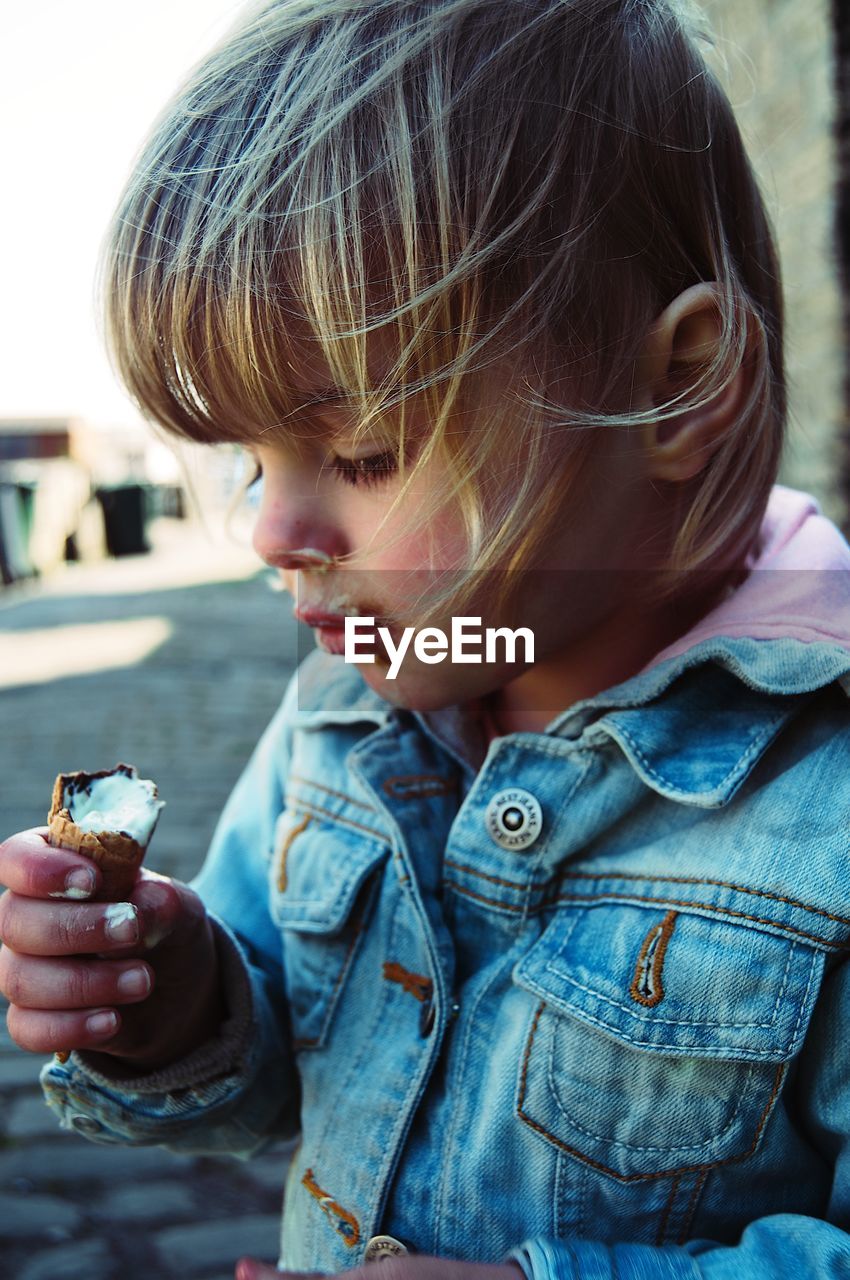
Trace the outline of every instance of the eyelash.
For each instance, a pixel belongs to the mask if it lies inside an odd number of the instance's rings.
[[[398,469],[398,460],[394,451],[388,450],[381,453],[358,459],[343,458],[335,454],[331,457],[329,466],[344,483],[357,487],[367,487],[385,483]],[[262,477],[262,465],[255,459],[255,472],[246,488],[252,489]]]
[[[385,482],[398,470],[397,457],[393,451],[388,450],[381,453],[358,459],[348,459],[333,455],[330,462],[331,467],[342,481],[353,486],[371,486]]]

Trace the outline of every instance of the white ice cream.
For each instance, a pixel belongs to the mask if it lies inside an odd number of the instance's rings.
[[[106,777],[90,779],[86,785],[72,782],[65,787],[64,803],[73,821],[81,830],[94,833],[108,831],[121,833],[135,840],[144,848],[148,844],[164,802],[154,797],[155,785],[152,781],[138,778],[134,769],[131,773],[119,770]]]

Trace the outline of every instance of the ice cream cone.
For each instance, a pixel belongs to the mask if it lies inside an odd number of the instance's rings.
[[[154,783],[140,781],[135,767],[120,763],[113,769],[89,773],[81,771],[58,775],[54,784],[51,807],[48,816],[48,843],[53,847],[63,847],[80,853],[96,862],[101,870],[102,884],[94,900],[107,901],[122,901],[130,896],[163,802],[157,799],[158,792]],[[75,797],[92,791],[92,783],[120,774],[145,789],[145,802],[152,816],[144,839],[138,839],[125,830],[83,830],[71,815]],[[60,1051],[55,1055],[60,1062],[66,1062],[70,1052]]]
[[[73,820],[66,798],[66,791],[70,784],[79,789],[98,779],[109,777],[120,771],[130,778],[138,778],[136,767],[119,764],[113,769],[88,773],[81,771],[60,775],[56,778],[48,820],[48,841],[52,847],[61,846],[79,852],[95,861],[101,869],[103,880],[97,899],[108,901],[119,901],[129,896],[145,854],[148,841],[143,844],[125,832],[109,830],[95,832],[82,830]],[[153,787],[153,799],[157,797],[157,789]]]

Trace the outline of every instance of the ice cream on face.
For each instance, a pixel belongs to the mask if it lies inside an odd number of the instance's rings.
[[[132,769],[120,765],[113,773],[101,777],[81,775],[77,781],[68,781],[64,793],[64,802],[72,820],[80,830],[90,832],[118,832],[135,841],[144,848],[148,844],[164,802],[156,798],[156,786],[152,781],[138,778]]]

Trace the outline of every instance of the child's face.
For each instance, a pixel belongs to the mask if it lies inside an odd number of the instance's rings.
[[[354,614],[405,619],[405,603],[433,583],[439,571],[465,567],[467,542],[460,511],[452,505],[437,512],[420,528],[418,519],[444,476],[445,462],[431,460],[399,513],[395,514],[371,550],[364,550],[401,486],[393,457],[380,439],[354,447],[344,408],[329,401],[306,410],[327,435],[310,443],[300,459],[288,445],[262,442],[251,447],[263,469],[263,493],[253,541],[262,559],[277,567],[299,610],[313,609],[332,614]],[[532,628],[535,639],[536,698],[553,700],[552,713],[560,709],[557,688],[547,686],[544,673],[569,661],[569,653],[624,601],[624,579],[612,570],[641,568],[640,545],[647,518],[649,486],[643,483],[633,440],[623,431],[602,434],[579,509],[565,512],[563,524],[525,579],[512,625]],[[422,663],[411,645],[394,680],[381,642],[375,644],[376,663],[359,666],[364,679],[389,702],[416,710],[430,710],[483,696],[518,678],[528,667],[522,642],[517,645],[518,662],[451,663],[450,655],[438,664]],[[481,628],[505,625],[507,620],[495,615],[493,581],[482,573],[480,588],[464,616],[481,618]],[[334,557],[354,557],[354,564],[313,569],[293,553],[310,548]],[[305,402],[327,388],[328,380],[315,379],[301,366]],[[451,617],[434,612],[426,621],[451,637]],[[411,422],[415,431],[428,428],[414,403]],[[505,393],[490,380],[485,395]],[[325,649],[329,642],[317,627],[316,642]],[[521,459],[511,457],[506,463],[519,467]],[[397,645],[401,627],[392,628]]]

